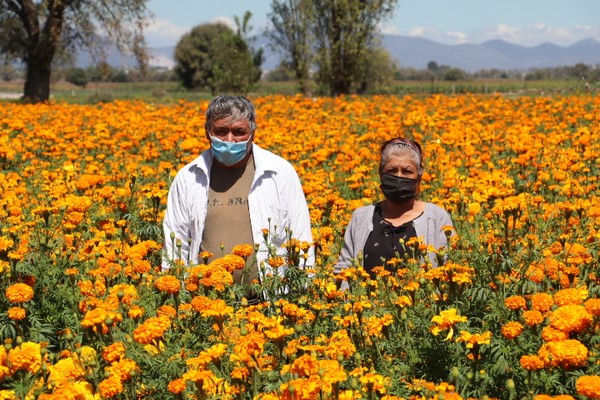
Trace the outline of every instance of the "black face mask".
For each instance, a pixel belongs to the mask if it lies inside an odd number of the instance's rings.
[[[380,174],[381,183],[380,187],[387,200],[391,201],[391,202],[400,204],[415,198],[417,189],[418,179],[405,178],[385,173]]]

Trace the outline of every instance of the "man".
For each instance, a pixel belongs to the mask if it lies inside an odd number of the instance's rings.
[[[245,97],[227,96],[214,97],[206,111],[205,133],[211,147],[178,172],[169,190],[167,207],[163,224],[165,237],[165,255],[162,268],[168,268],[173,260],[180,258],[185,264],[197,264],[199,252],[210,252],[216,257],[230,253],[234,246],[240,244],[260,244],[257,260],[250,272],[250,280],[257,277],[257,265],[269,257],[264,235],[266,229],[269,233],[269,244],[278,248],[278,253],[283,254],[282,245],[289,240],[289,230],[293,238],[312,244],[309,212],[299,178],[291,164],[282,158],[253,144],[256,128],[256,114],[253,104]],[[240,273],[233,276],[239,283]],[[173,243],[180,242],[180,248]]]

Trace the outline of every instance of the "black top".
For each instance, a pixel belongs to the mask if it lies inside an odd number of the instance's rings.
[[[371,270],[377,266],[382,266],[391,271],[390,267],[386,265],[386,261],[395,258],[403,258],[405,254],[408,254],[406,247],[400,244],[400,239],[406,241],[417,236],[414,224],[412,220],[400,226],[396,227],[384,220],[382,213],[381,203],[376,203],[373,215],[373,230],[368,237],[363,250],[364,262],[364,269],[370,274],[372,279],[375,279],[376,274]]]

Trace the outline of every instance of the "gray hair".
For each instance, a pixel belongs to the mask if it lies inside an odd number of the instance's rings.
[[[390,160],[391,156],[408,156],[418,168],[418,177],[422,176],[424,171],[423,166],[423,159],[421,146],[417,142],[402,138],[395,138],[397,139],[392,139],[384,143],[381,148],[381,153],[379,171],[381,173],[384,167]]]
[[[250,130],[253,133],[256,129],[256,112],[252,103],[245,96],[237,96],[221,95],[214,98],[210,103],[206,111],[206,115],[205,128],[207,132],[211,131],[214,124],[217,120],[224,119],[230,119],[234,121],[247,120],[249,124]]]

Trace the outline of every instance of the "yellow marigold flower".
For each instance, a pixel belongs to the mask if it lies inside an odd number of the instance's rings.
[[[530,371],[534,371],[542,369],[545,367],[544,361],[537,355],[523,355],[520,360],[520,365],[526,370]]]
[[[514,311],[527,308],[526,307],[526,299],[521,296],[515,295],[509,297],[505,299],[505,306],[509,309]]]
[[[162,292],[169,294],[175,294],[179,292],[181,285],[181,281],[173,275],[164,275],[159,277],[154,281],[154,285],[156,289]]]
[[[175,394],[181,394],[186,388],[186,383],[184,379],[179,378],[172,381],[167,385],[167,390],[172,393]]]
[[[555,328],[567,332],[581,332],[591,326],[594,317],[581,305],[567,304],[553,311],[549,318],[550,320],[550,325]]]
[[[98,385],[98,389],[103,398],[112,398],[122,393],[124,388],[123,387],[123,383],[120,378],[116,375],[110,375],[108,378],[102,381]]]
[[[398,305],[399,307],[403,307],[410,306],[413,304],[412,300],[409,296],[403,295],[395,299],[394,304]]]
[[[32,299],[34,294],[32,287],[26,284],[22,283],[17,283],[8,287],[5,291],[5,295],[8,300],[12,303],[23,303],[28,301]]]
[[[374,390],[376,392],[382,395],[387,392],[387,388],[390,384],[390,378],[381,375],[374,372],[367,372],[367,373],[359,377],[359,380],[363,386],[364,389]]]
[[[102,357],[105,361],[109,363],[109,364],[117,361],[124,357],[125,357],[125,349],[126,351],[125,345],[121,342],[115,342],[110,345],[105,347],[102,352]]]
[[[481,334],[472,334],[467,331],[460,331],[460,337],[455,341],[462,342],[466,343],[466,348],[473,348],[476,346],[480,346],[484,344],[489,344],[492,336],[492,334],[489,330]]]
[[[8,318],[16,321],[20,321],[26,318],[26,311],[24,308],[20,307],[12,307],[7,310],[7,314]]]
[[[136,319],[137,319],[141,318],[144,314],[145,311],[144,310],[142,307],[135,305],[128,310],[128,314],[129,318]]]
[[[523,325],[518,322],[514,321],[512,321],[505,324],[501,327],[501,332],[504,337],[509,340],[511,340],[517,337],[522,333],[524,329]]]
[[[254,254],[254,246],[253,246],[249,244],[241,244],[233,247],[232,252],[235,255],[244,258],[246,258]]]
[[[523,319],[527,325],[531,327],[531,326],[540,325],[544,320],[544,318],[541,312],[537,310],[525,310],[522,315]]]
[[[55,364],[48,367],[49,374],[48,381],[51,386],[57,387],[65,383],[79,380],[85,377],[86,371],[79,362],[70,357],[58,360]]]
[[[547,293],[536,293],[536,294],[531,295],[532,310],[533,309],[544,313],[550,310],[554,304],[554,301],[551,295]]]
[[[453,329],[454,325],[460,322],[467,322],[467,317],[458,315],[456,309],[453,308],[448,310],[442,311],[439,315],[432,317],[432,323],[437,324],[430,329],[431,333],[436,336],[443,330],[450,330],[445,340],[450,340],[452,337],[454,332]]]
[[[8,251],[14,245],[14,241],[11,239],[5,236],[0,236],[0,252],[4,251]]]
[[[600,399],[600,376],[596,375],[592,376],[588,375],[584,375],[577,378],[576,385],[576,389],[578,394],[595,400]]]
[[[554,294],[554,301],[558,306],[569,305],[578,305],[583,303],[583,301],[587,299],[589,293],[587,289],[583,288],[567,288],[559,291]]]
[[[41,346],[39,343],[29,342],[25,342],[18,346],[12,349],[8,353],[8,363],[12,372],[19,371],[19,370],[28,371],[35,374],[40,368],[42,363]]]
[[[545,343],[537,353],[544,362],[546,366],[559,367],[567,370],[587,365],[588,355],[588,350],[582,343],[577,340],[572,339],[568,340]]]

